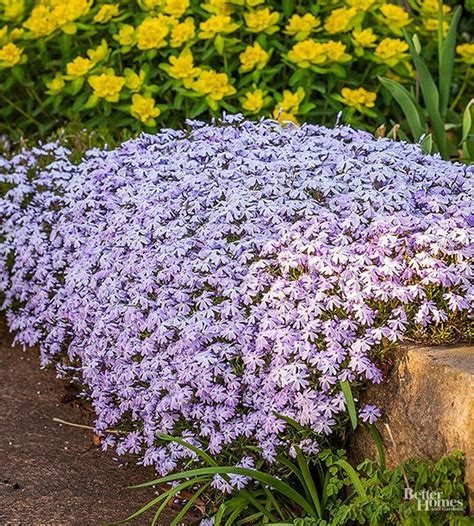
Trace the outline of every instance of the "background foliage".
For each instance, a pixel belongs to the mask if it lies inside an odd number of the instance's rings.
[[[439,41],[446,33],[453,14],[454,4],[439,6],[436,0],[409,1],[398,4],[375,0],[309,2],[289,0],[207,0],[144,0],[107,3],[90,0],[42,0],[38,2],[19,0],[0,0],[0,18],[5,22],[0,31],[0,130],[15,138],[25,134],[49,134],[60,125],[72,121],[91,128],[112,130],[126,136],[141,129],[162,126],[179,127],[185,118],[206,118],[222,111],[239,112],[255,117],[272,115],[278,119],[333,123],[337,112],[343,109],[345,121],[374,131],[380,125],[391,126],[404,120],[404,115],[378,80],[381,76],[397,81],[419,99],[419,88],[403,31],[417,35],[430,71],[436,76],[438,70],[437,51]],[[471,71],[474,60],[474,44],[470,44],[469,16],[461,17],[449,112],[453,113],[451,133],[460,134],[461,110],[468,104],[468,95],[472,86]]]

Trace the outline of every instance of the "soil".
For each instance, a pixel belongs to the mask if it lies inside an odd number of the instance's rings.
[[[74,388],[68,381],[57,379],[54,370],[40,370],[37,350],[24,351],[18,346],[12,348],[12,338],[8,333],[4,322],[0,319],[0,525],[55,526],[96,526],[123,519],[157,495],[153,489],[129,489],[128,486],[141,483],[156,477],[153,470],[137,466],[133,458],[116,457],[113,451],[102,452],[92,431],[55,423],[53,418],[91,426],[94,416],[92,409],[84,402],[77,399]],[[161,518],[158,526],[169,526],[174,510],[170,509]],[[149,517],[126,523],[138,526],[151,523]]]

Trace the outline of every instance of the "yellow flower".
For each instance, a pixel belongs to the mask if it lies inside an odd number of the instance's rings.
[[[242,107],[245,111],[246,110],[251,113],[259,113],[265,104],[264,92],[260,89],[254,89],[254,91],[249,91],[245,93],[245,99],[243,100]]]
[[[93,2],[93,0],[50,0],[50,4],[52,8],[51,15],[56,22],[57,26],[64,32],[68,34],[74,34],[76,31],[76,26],[73,22],[89,12]]]
[[[34,7],[30,14],[29,18],[23,23],[23,26],[32,33],[34,37],[47,36],[57,29],[58,25],[56,18],[52,14],[50,10],[44,5],[39,5]]]
[[[438,30],[438,20],[439,19],[435,18],[424,19],[423,25],[424,29],[425,29],[430,32],[437,32]],[[442,31],[444,36],[446,36],[449,30],[449,23],[445,20],[443,20],[442,25]]]
[[[439,9],[439,4],[438,0],[425,0],[419,4],[419,8],[420,12],[423,17],[432,18],[437,18]],[[442,10],[444,15],[446,15],[451,11],[451,7],[445,3],[443,3]]]
[[[20,62],[23,50],[17,46],[13,43],[8,43],[0,49],[0,68],[10,68],[16,65]]]
[[[264,32],[268,34],[275,33],[278,29],[278,23],[280,15],[278,12],[271,12],[269,8],[264,8],[252,12],[248,12],[243,14],[246,24],[248,32]]]
[[[14,41],[18,39],[23,37],[24,31],[22,28],[13,28],[11,32],[10,33],[9,37],[11,41]]]
[[[239,56],[241,64],[241,72],[249,72],[255,68],[259,70],[263,69],[267,62],[269,58],[269,54],[262,48],[257,41],[253,46],[248,46]]]
[[[4,26],[0,28],[0,43],[2,43],[7,40],[8,30],[9,29],[8,25],[4,25]]]
[[[162,7],[163,7],[164,0],[138,0],[138,3],[142,9],[147,11],[156,9]]]
[[[145,78],[145,72],[141,69],[139,74],[135,73],[132,69],[126,68],[124,71],[125,85],[130,91],[134,92],[138,92],[141,88],[144,82]]]
[[[324,26],[325,30],[330,34],[334,34],[338,33],[345,32],[351,29],[351,23],[358,11],[354,8],[346,8],[344,7],[333,10],[326,20]]]
[[[180,18],[186,11],[189,8],[190,2],[189,0],[166,0],[164,8],[164,13],[177,18]]]
[[[212,101],[220,101],[225,97],[236,93],[235,88],[229,84],[229,77],[224,73],[219,73],[213,70],[206,70],[201,72],[197,80],[193,84],[193,89],[201,95],[205,95]]]
[[[119,16],[119,6],[115,4],[112,4],[103,4],[92,20],[97,23],[106,23],[110,21],[114,17]]]
[[[190,16],[182,22],[178,24],[172,29],[170,43],[171,47],[179,47],[190,40],[195,37],[195,25],[194,21]]]
[[[101,44],[94,49],[87,50],[87,54],[93,64],[95,64],[103,60],[107,57],[109,51],[107,43],[105,39],[102,39]]]
[[[126,24],[122,24],[117,34],[112,37],[121,45],[125,47],[134,45],[136,41],[135,29],[132,25]]]
[[[320,24],[320,19],[316,17],[310,13],[307,13],[303,16],[301,16],[296,14],[291,17],[288,22],[285,28],[285,33],[294,36],[298,40],[302,40],[307,38]]]
[[[130,110],[132,116],[148,126],[155,126],[155,123],[154,119],[160,115],[160,109],[155,107],[155,100],[150,97],[146,97],[139,94],[134,94],[132,97],[132,104]]]
[[[16,20],[22,17],[24,13],[25,8],[25,4],[24,0],[7,0],[3,2],[3,18],[7,20]]]
[[[65,86],[65,82],[63,77],[61,73],[56,73],[55,77],[51,80],[46,82],[46,86],[47,88],[46,93],[50,95],[55,95],[59,93],[64,87]]]
[[[290,121],[291,122],[295,124],[299,124],[299,123],[296,117],[292,114],[288,112],[283,111],[279,106],[275,107],[273,112],[273,116],[279,123],[283,125],[287,125]]]
[[[346,45],[345,45],[338,41],[333,41],[331,40],[324,44],[326,54],[327,54],[328,61],[337,62],[347,62],[351,59],[351,55],[346,52]]]
[[[284,90],[282,100],[277,104],[276,108],[280,109],[286,112],[297,114],[299,110],[299,106],[305,96],[305,90],[301,87],[294,93],[289,90]]]
[[[474,64],[474,44],[470,43],[465,43],[467,44],[461,44],[456,47],[457,54],[461,57],[462,62],[464,62],[468,64]]]
[[[208,0],[208,3],[202,4],[201,3],[201,7],[207,11],[214,14],[226,15],[230,15],[233,11],[232,7],[228,1],[229,0]]]
[[[111,72],[107,72],[100,75],[93,75],[87,80],[94,91],[94,95],[100,98],[104,98],[107,102],[118,102],[120,97],[120,93],[125,83],[125,78],[118,76]]]
[[[376,0],[346,0],[346,3],[350,6],[354,8],[358,11],[367,11],[374,5]]]
[[[295,62],[300,68],[307,68],[313,65],[323,64],[326,60],[326,49],[325,44],[308,39],[294,45],[288,54],[288,58],[291,62]]]
[[[189,89],[193,86],[194,79],[201,73],[201,69],[194,66],[194,59],[191,50],[187,49],[182,51],[178,57],[172,56],[169,59],[171,66],[168,71],[169,75],[173,78],[182,81],[184,86]]]
[[[342,100],[343,103],[348,106],[353,107],[359,111],[363,111],[365,107],[366,108],[371,108],[375,106],[375,101],[377,97],[377,93],[368,91],[362,87],[355,89],[351,89],[346,87],[341,90]]]
[[[392,67],[393,67],[408,56],[404,53],[408,50],[408,44],[400,39],[384,38],[378,45],[375,50],[375,56],[382,62]]]
[[[156,17],[147,17],[138,27],[136,31],[137,47],[141,50],[157,49],[166,46],[166,41],[165,39],[169,32],[169,28],[167,22],[167,18],[162,16]]]
[[[401,29],[410,23],[410,18],[408,14],[402,7],[389,3],[381,5],[380,10],[383,16],[382,19],[391,29],[399,30]]]
[[[67,74],[66,79],[74,79],[82,77],[86,75],[94,66],[93,62],[89,58],[85,58],[81,56],[78,56],[72,61],[66,65],[66,72]]]
[[[355,46],[358,46],[364,48],[370,47],[374,47],[377,37],[373,32],[371,28],[361,30],[356,30],[352,32],[352,38]]]
[[[231,16],[225,15],[219,15],[215,14],[205,21],[200,23],[200,29],[199,38],[203,39],[207,39],[214,38],[218,34],[223,33],[227,34],[233,32],[239,28],[239,24],[232,22]]]

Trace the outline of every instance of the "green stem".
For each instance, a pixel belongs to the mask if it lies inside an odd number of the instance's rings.
[[[33,117],[27,113],[19,106],[9,99],[2,93],[0,93],[0,96],[13,108],[21,114],[32,122],[39,127],[40,126],[42,124]]]
[[[460,89],[450,107],[450,110],[454,110],[464,93],[466,89],[470,79],[471,67],[471,65],[469,65],[464,76],[463,82]]]
[[[443,40],[443,2],[444,1],[440,0],[438,2],[438,59],[440,65],[441,63],[442,52]]]

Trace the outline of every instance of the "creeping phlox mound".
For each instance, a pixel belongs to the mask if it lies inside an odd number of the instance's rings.
[[[348,418],[339,381],[348,379],[354,386],[383,379],[377,364],[382,351],[405,336],[448,340],[462,337],[470,299],[469,240],[473,169],[424,155],[418,146],[392,142],[344,127],[328,128],[313,126],[283,128],[271,120],[253,124],[230,116],[213,126],[191,121],[189,132],[168,130],[134,139],[111,151],[91,150],[77,166],[68,159],[69,152],[56,144],[25,151],[10,160],[1,159],[1,179],[10,188],[1,202],[1,280],[9,324],[21,344],[40,344],[43,365],[52,361],[62,370],[77,375],[93,401],[98,431],[119,427],[127,431],[122,437],[106,438],[105,445],[115,443],[119,452],[141,453],[145,464],[153,464],[161,473],[171,470],[186,453],[180,446],[165,447],[155,439],[159,431],[198,440],[214,454],[230,452],[238,459],[245,455],[245,445],[258,446],[264,459],[273,460],[278,449],[297,443],[306,451],[315,449]],[[276,413],[289,416],[309,430],[302,442]],[[378,416],[375,407],[358,408],[368,421]]]

